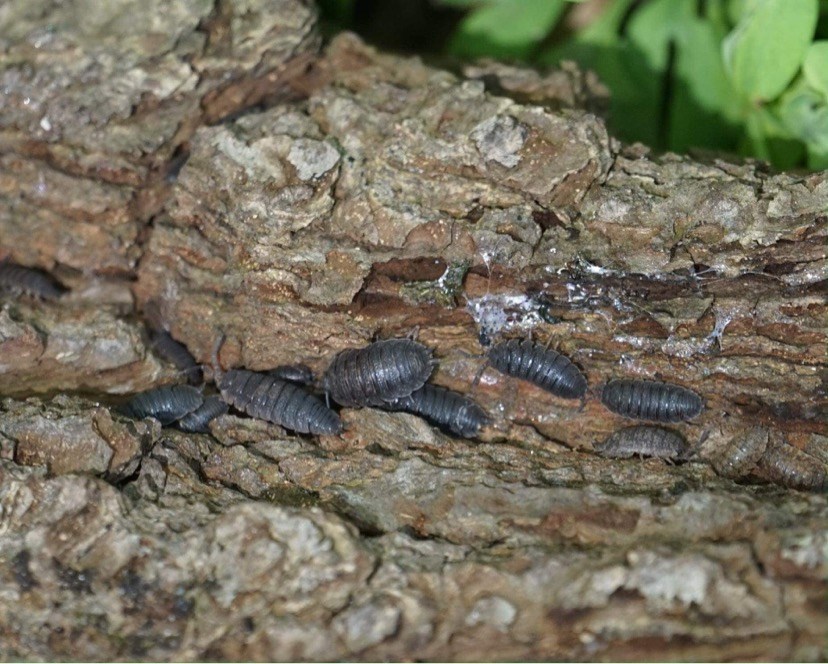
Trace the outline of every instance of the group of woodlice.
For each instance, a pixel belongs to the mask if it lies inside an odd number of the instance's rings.
[[[267,372],[221,368],[217,355],[224,337],[217,342],[213,355],[213,368],[218,395],[206,396],[193,385],[203,382],[203,372],[186,347],[160,328],[151,333],[153,349],[177,367],[190,384],[160,386],[134,396],[121,410],[126,415],[137,418],[151,417],[187,432],[209,432],[209,423],[232,407],[241,412],[302,434],[337,435],[343,430],[339,414],[330,407],[329,399],[344,407],[371,407],[417,414],[450,434],[473,439],[491,420],[484,410],[468,396],[428,382],[436,363],[429,348],[411,339],[378,340],[362,348],[343,350],[335,356],[319,382],[305,365],[284,365]],[[720,475],[738,479],[757,467],[779,484],[809,490],[825,489],[826,472],[807,455],[785,443],[764,427],[754,427],[735,439],[711,463]],[[486,362],[502,373],[532,383],[562,399],[584,399],[589,384],[580,369],[563,354],[528,339],[509,339],[490,346]],[[704,401],[694,392],[678,385],[654,381],[619,379],[602,386],[600,397],[604,407],[627,418],[663,423],[690,421],[701,413]],[[655,425],[624,427],[593,447],[598,454],[612,458],[656,457],[671,461],[687,461],[697,451],[678,432]],[[0,288],[49,300],[58,299],[64,291],[45,273],[5,262],[0,264]],[[315,389],[325,392],[324,398],[313,393]]]
[[[418,414],[448,433],[473,439],[491,420],[484,410],[468,396],[427,382],[436,363],[429,348],[409,339],[391,339],[374,342],[359,349],[347,349],[336,355],[319,382],[305,365],[285,365],[264,373],[236,369],[225,372],[219,366],[216,347],[213,360],[217,387],[223,401],[244,413],[304,434],[335,435],[343,430],[338,414],[311,391],[316,388],[324,392],[327,398],[344,407],[372,407]],[[819,490],[825,486],[825,473],[807,455],[780,440],[765,427],[754,427],[735,439],[712,462],[715,469],[725,477],[740,478],[758,466],[777,483],[797,488]],[[565,355],[530,340],[509,339],[492,345],[487,354],[487,362],[501,373],[528,381],[563,399],[583,399],[588,387],[584,374]],[[701,397],[685,387],[657,381],[619,379],[608,382],[600,391],[602,404],[613,412],[629,418],[660,423],[674,423],[693,420],[704,408]],[[638,425],[621,429],[593,447],[598,454],[611,458],[656,457],[672,462],[688,461],[697,450],[677,431],[654,425]],[[186,395],[194,388],[182,385],[180,429],[195,431],[187,419],[205,413],[198,421],[202,431],[207,431],[209,412],[216,416],[226,411],[208,409],[209,396],[198,409]],[[141,394],[142,408],[130,407],[135,416],[167,416],[170,396],[166,387]],[[163,345],[165,356],[190,375],[198,368],[193,359],[183,363],[181,351],[170,338]]]

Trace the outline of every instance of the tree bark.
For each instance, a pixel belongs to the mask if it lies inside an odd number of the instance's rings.
[[[828,452],[825,304],[828,174],[771,174],[761,164],[661,155],[611,139],[600,116],[606,92],[571,65],[546,76],[489,62],[457,75],[372,49],[347,33],[321,47],[314,6],[296,0],[195,0],[71,3],[32,13],[29,1],[13,0],[0,8],[0,257],[50,270],[73,291],[56,303],[9,299],[0,315],[0,589],[0,655],[6,659],[696,659],[818,660],[828,658],[824,638],[828,515],[825,494],[801,492],[777,472],[779,460],[802,465],[814,488],[823,489]],[[415,331],[439,361],[433,382],[471,394],[494,419],[477,440],[455,440],[411,415],[344,408],[345,434],[313,439],[235,414],[216,419],[210,435],[186,434],[118,415],[119,396],[181,378],[152,352],[144,319],[166,328],[206,365],[221,333],[221,365],[259,370],[304,361],[319,375],[339,350]],[[592,446],[628,422],[600,405],[600,385],[617,377],[664,380],[694,389],[706,402],[700,418],[674,428],[700,449],[692,463],[602,459]],[[563,400],[488,368],[473,388],[488,341],[529,335],[562,351],[584,370],[591,388],[583,402]],[[747,430],[765,430],[769,452],[736,474],[725,463]]]

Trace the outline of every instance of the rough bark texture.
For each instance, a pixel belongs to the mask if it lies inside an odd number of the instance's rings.
[[[10,299],[0,314],[0,454],[0,657],[44,659],[825,659],[828,522],[825,496],[773,485],[761,462],[734,480],[717,476],[730,447],[756,425],[822,475],[828,460],[825,299],[828,175],[770,174],[757,165],[661,156],[611,140],[598,116],[606,92],[572,67],[545,77],[493,63],[468,68],[463,78],[375,50],[344,34],[320,51],[313,6],[297,0],[49,1],[13,0],[0,6],[0,257],[50,270],[73,291],[56,303]],[[580,364],[592,388],[583,403],[562,400],[488,369],[472,394],[495,420],[476,441],[452,439],[411,415],[344,408],[345,434],[317,439],[294,436],[262,422],[227,414],[214,422],[211,436],[185,434],[117,414],[118,395],[177,380],[176,371],[153,355],[141,315],[149,313],[206,364],[223,331],[222,365],[256,370],[303,361],[320,373],[338,350],[417,329],[440,363],[433,381],[466,393],[482,361],[483,341],[533,333]],[[700,447],[697,461],[674,467],[657,460],[609,460],[594,454],[592,445],[629,422],[600,406],[599,385],[614,376],[667,380],[696,390],[707,402],[701,417],[676,429]]]

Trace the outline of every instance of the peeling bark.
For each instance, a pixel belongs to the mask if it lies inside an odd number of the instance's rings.
[[[0,588],[0,653],[4,658],[81,659],[825,659],[826,497],[782,487],[766,456],[737,469],[725,457],[747,430],[768,430],[773,446],[824,475],[828,456],[825,301],[828,176],[771,174],[755,163],[703,162],[616,143],[595,114],[606,97],[598,82],[570,67],[546,76],[492,63],[467,68],[462,77],[372,49],[346,33],[321,49],[313,6],[298,0],[191,0],[42,7],[15,0],[0,7],[0,257],[49,270],[73,292],[56,302],[7,300],[0,311],[0,412]],[[259,370],[302,361],[320,374],[338,350],[415,330],[439,360],[435,383],[468,393],[489,339],[529,335],[552,343],[583,369],[592,387],[583,403],[563,400],[488,368],[472,395],[495,420],[475,441],[452,439],[412,415],[343,408],[344,435],[311,439],[232,414],[215,420],[209,437],[126,420],[111,409],[121,395],[182,378],[153,354],[142,317],[150,316],[205,364],[223,332],[222,365]],[[600,385],[619,377],[665,380],[694,389],[707,403],[702,416],[675,429],[700,448],[697,460],[675,467],[656,459],[611,460],[593,454],[593,445],[629,422],[600,406]]]

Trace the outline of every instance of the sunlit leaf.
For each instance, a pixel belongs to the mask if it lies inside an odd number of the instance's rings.
[[[819,91],[828,99],[828,40],[821,40],[811,44],[806,54],[803,64],[803,73],[806,81],[813,88]]]
[[[763,0],[727,0],[727,13],[731,23],[735,26],[745,13],[753,9],[757,3]]]
[[[717,33],[726,34],[730,28],[728,17],[727,6],[726,0],[708,0],[704,5],[704,19],[708,21]]]
[[[695,19],[697,0],[651,0],[632,15],[627,30],[627,35],[631,42],[640,50],[653,70],[662,71],[666,69],[670,42],[675,41],[677,34],[681,33],[689,22]]]
[[[748,98],[757,101],[774,99],[784,90],[797,73],[813,36],[816,25],[818,10],[817,0],[757,0],[752,6],[743,8],[739,22],[723,43],[723,55],[726,68],[735,88]]]
[[[536,48],[538,43],[551,31],[567,5],[563,0],[498,0],[473,10],[461,23],[449,46],[450,52],[463,57],[487,56],[496,57],[526,57]]]

